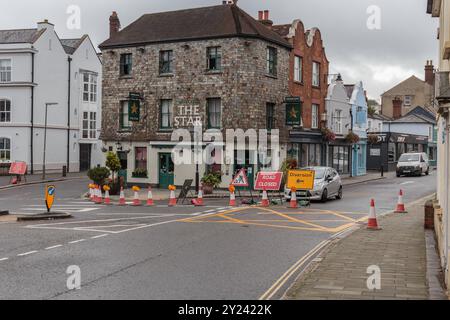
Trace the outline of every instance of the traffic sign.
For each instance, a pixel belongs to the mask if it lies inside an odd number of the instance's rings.
[[[258,172],[258,173],[255,185],[255,190],[277,191],[279,191],[281,187],[281,183],[283,175],[283,173],[281,172]]]
[[[55,195],[56,187],[53,185],[49,185],[47,186],[46,187],[46,192],[45,201],[47,208],[47,210],[49,213],[53,205],[55,199]]]
[[[233,180],[231,184],[232,185],[236,187],[249,187],[249,182],[247,177],[246,172],[244,168],[242,168],[238,173]]]
[[[290,189],[294,188],[298,190],[313,190],[314,188],[315,171],[307,170],[292,170],[288,172],[287,187]]]

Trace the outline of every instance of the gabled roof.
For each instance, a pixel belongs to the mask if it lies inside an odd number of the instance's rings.
[[[286,24],[282,25],[275,25],[271,26],[271,29],[275,32],[277,33],[284,38],[288,36],[290,31],[290,28],[293,26],[290,24]]]
[[[17,29],[15,30],[0,30],[0,44],[8,44],[25,43],[29,43],[31,44],[35,42],[46,29],[41,30],[35,29]]]
[[[436,124],[436,121],[420,115],[414,114],[408,114],[391,122],[394,123],[421,123]]]
[[[436,120],[436,116],[435,112],[427,108],[421,107],[422,106],[418,106],[414,108],[414,109],[407,113],[407,115],[413,114],[419,116],[426,118],[432,121],[434,121]]]
[[[398,87],[407,82],[415,82],[420,83],[424,85],[427,85],[431,87],[428,83],[423,80],[422,80],[417,77],[413,75],[413,76],[410,77],[404,80],[399,83],[382,94],[382,96],[389,94],[393,91],[395,91]]]
[[[73,54],[78,48],[85,39],[88,36],[86,35],[82,36],[84,37],[73,39],[60,39],[62,45],[64,49],[67,54]]]
[[[347,84],[345,85],[344,86],[347,93],[348,98],[351,99],[352,97],[355,86],[354,84],[351,85]]]
[[[223,5],[166,12],[150,14],[144,15],[109,39],[102,43],[99,47],[103,49],[111,47],[118,47],[144,45],[153,43],[187,41],[219,38],[236,37],[242,37],[259,38],[287,48],[291,48],[290,43],[278,34],[259,22],[235,5],[231,4]]]
[[[388,117],[381,114],[376,114],[377,113],[373,114],[368,114],[368,118],[373,119],[384,121],[392,121],[393,119]]]

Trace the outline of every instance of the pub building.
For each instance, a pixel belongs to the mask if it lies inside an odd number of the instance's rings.
[[[172,133],[177,129],[185,129],[191,132],[196,124],[201,123],[204,130],[211,129],[221,132],[225,138],[227,129],[279,130],[279,155],[282,162],[286,157],[289,132],[286,126],[286,98],[291,96],[289,89],[289,78],[291,43],[259,21],[240,9],[235,2],[215,6],[144,15],[128,26],[120,30],[119,16],[114,12],[110,18],[110,38],[100,45],[103,59],[103,110],[101,138],[104,144],[103,150],[117,152],[122,164],[122,175],[129,184],[147,184],[164,188],[171,184],[182,185],[186,179],[195,179],[197,166],[193,164],[174,165],[171,153],[178,142],[171,141]],[[223,161],[210,165],[200,165],[198,169],[200,179],[208,171],[222,172],[221,188],[227,188],[232,181],[234,173],[242,167],[246,168],[252,184],[260,166],[256,164],[259,151],[249,149],[242,157],[242,165],[236,164],[239,155],[236,151],[233,159],[225,158],[225,154],[215,156]]]
[[[428,148],[429,138],[426,136],[421,136],[408,134],[396,133],[378,133],[370,134],[367,152],[367,170],[381,170],[381,168],[385,171],[396,171],[398,160],[403,153],[427,152]]]

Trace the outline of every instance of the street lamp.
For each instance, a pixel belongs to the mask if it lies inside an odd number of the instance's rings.
[[[43,160],[43,171],[42,180],[45,180],[46,172],[46,147],[47,133],[47,129],[48,111],[48,107],[58,105],[58,103],[46,103],[45,106],[45,116],[44,135],[44,141]]]

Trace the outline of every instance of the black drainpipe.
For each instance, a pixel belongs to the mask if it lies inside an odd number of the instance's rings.
[[[31,53],[32,57],[32,62],[31,81],[32,85],[31,86],[31,131],[30,138],[31,142],[30,151],[30,167],[31,174],[34,174],[34,157],[33,153],[34,149],[34,84],[34,80],[35,76],[34,71],[35,57],[35,53],[33,52]]]
[[[72,59],[69,55],[68,60],[68,116],[67,143],[67,172],[70,172],[69,167],[70,169],[70,138],[71,130],[70,131],[71,124],[71,93],[71,65]]]

